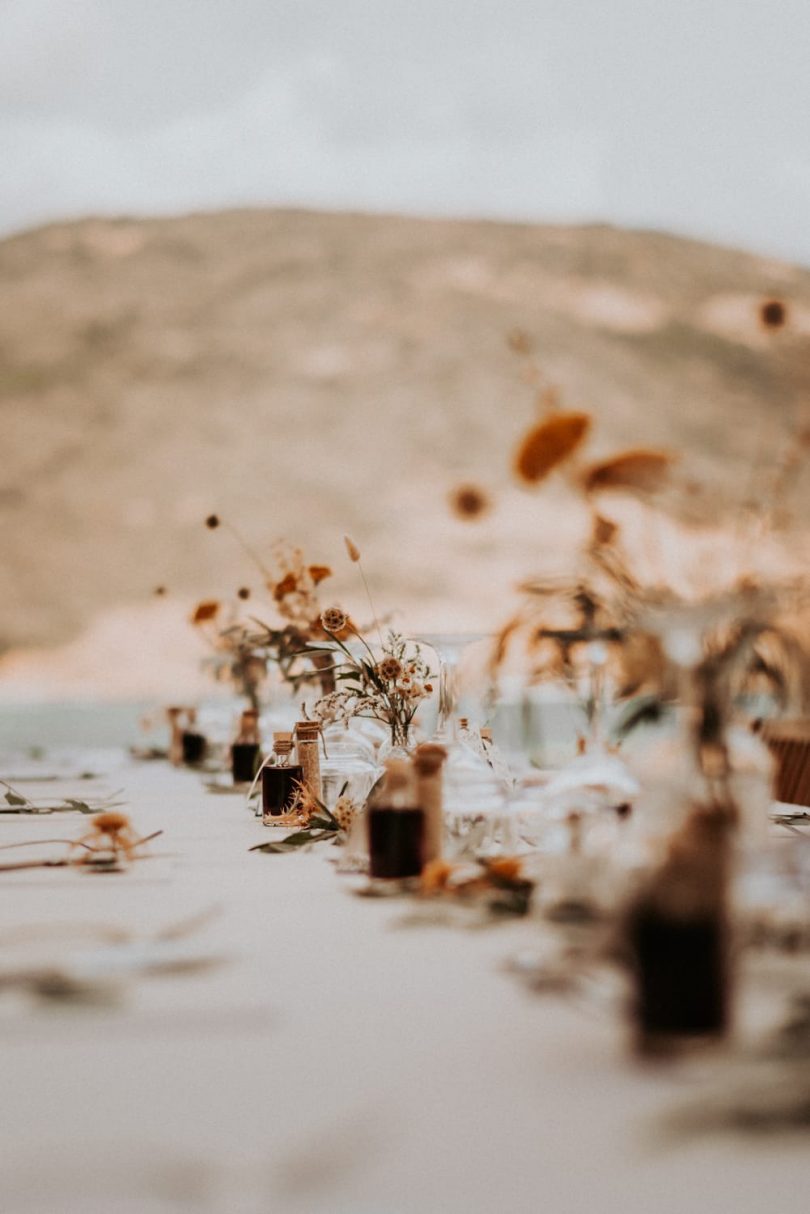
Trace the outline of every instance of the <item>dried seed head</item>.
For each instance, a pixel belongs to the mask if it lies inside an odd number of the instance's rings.
[[[242,600],[247,600],[250,598],[251,592],[248,587],[241,587],[237,592],[238,598]]]
[[[361,553],[349,536],[344,535],[344,542],[349,557],[352,562],[355,563],[359,562],[361,558]]]
[[[209,529],[217,529],[221,524],[221,520],[217,514],[210,514],[205,520],[205,526]]]
[[[345,612],[341,609],[337,607],[331,607],[322,612],[320,619],[323,629],[330,633],[341,633],[348,623],[348,618]]]

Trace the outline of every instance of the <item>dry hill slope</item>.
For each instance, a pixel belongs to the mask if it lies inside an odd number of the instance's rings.
[[[455,593],[487,599],[509,574],[527,571],[531,547],[555,542],[555,509],[506,490],[510,449],[535,407],[503,336],[516,325],[532,334],[542,364],[570,404],[598,411],[600,444],[673,443],[729,485],[744,478],[753,458],[779,448],[791,424],[784,377],[755,323],[756,301],[774,292],[792,300],[799,328],[810,328],[810,273],[788,266],[667,236],[597,227],[571,228],[276,211],[245,211],[156,220],[94,221],[50,226],[0,242],[0,410],[4,447],[0,500],[4,592],[0,601],[0,641],[4,646],[63,640],[85,623],[93,610],[147,597],[158,582],[188,593],[218,591],[246,580],[241,558],[200,525],[211,508],[233,517],[258,545],[287,534],[320,560],[334,560],[344,530],[363,544],[383,600],[421,600],[438,611]],[[445,495],[462,478],[482,483],[502,505],[477,526],[450,518]]]

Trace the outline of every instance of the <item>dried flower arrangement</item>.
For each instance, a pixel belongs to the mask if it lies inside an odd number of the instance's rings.
[[[312,712],[323,724],[344,723],[357,716],[374,719],[389,727],[393,747],[409,746],[411,724],[421,701],[432,694],[431,672],[422,655],[421,647],[391,630],[383,640],[377,654],[340,608],[329,608],[321,617],[322,629],[333,642],[331,647],[320,647],[319,652],[330,653],[333,664],[330,668],[341,687],[316,701]],[[360,642],[363,652],[357,656],[340,637],[347,634]]]
[[[347,535],[344,541],[350,561],[358,567],[378,638],[377,653],[347,613],[334,605],[320,613],[320,630],[329,643],[309,645],[305,652],[321,659],[333,681],[333,688],[316,702],[312,710],[314,716],[324,725],[339,723],[344,724],[357,717],[377,720],[389,729],[393,747],[408,747],[412,722],[421,701],[432,694],[431,672],[419,645],[390,630],[384,638],[362,564],[360,551]],[[354,652],[348,647],[354,643]]]
[[[289,826],[296,829],[282,840],[260,844],[248,850],[272,854],[280,854],[294,851],[318,842],[331,842],[338,845],[345,844],[354,823],[362,808],[347,795],[344,787],[333,810],[329,810],[323,801],[313,795],[305,786],[301,786],[293,804],[285,814],[273,820],[274,826]]]
[[[2,845],[1,850],[47,845],[62,844],[67,845],[67,853],[62,858],[43,860],[28,860],[0,865],[0,872],[43,867],[64,867],[77,864],[105,871],[120,871],[123,859],[130,862],[138,858],[138,852],[141,847],[161,835],[162,829],[142,837],[136,834],[127,815],[114,811],[95,812],[85,808],[81,812],[93,813],[90,822],[90,830],[77,839],[37,839]],[[79,857],[74,854],[76,849],[82,849]],[[79,807],[71,803],[70,808]]]
[[[269,607],[280,618],[270,625],[254,614],[245,620],[243,604],[253,598],[250,586],[241,586],[229,602],[212,599],[201,601],[193,612],[191,622],[201,633],[212,652],[209,665],[217,680],[230,682],[255,710],[260,708],[261,691],[269,665],[277,670],[282,680],[296,690],[304,683],[317,682],[325,692],[334,688],[327,659],[306,647],[324,638],[320,623],[321,606],[317,587],[332,574],[328,566],[308,563],[300,549],[281,540],[273,546],[271,565],[267,565],[234,526],[214,513],[204,520],[208,530],[226,529],[258,569],[264,589],[269,595]]]
[[[474,863],[453,864],[444,860],[436,860],[426,865],[421,878],[421,895],[426,898],[451,899],[470,904],[483,905],[488,913],[494,917],[513,916],[525,916],[530,909],[535,883],[525,875],[519,857],[498,857],[478,860]]]

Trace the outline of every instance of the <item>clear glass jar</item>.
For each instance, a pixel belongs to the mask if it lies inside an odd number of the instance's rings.
[[[378,769],[373,756],[373,751],[362,736],[342,726],[332,726],[324,730],[320,762],[322,800],[328,809],[333,810],[340,796],[347,795],[358,807],[364,805],[378,776]]]

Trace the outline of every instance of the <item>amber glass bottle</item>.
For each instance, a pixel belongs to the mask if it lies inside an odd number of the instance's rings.
[[[419,877],[425,858],[425,814],[417,802],[412,764],[408,759],[392,758],[387,761],[385,779],[379,794],[369,808],[368,819],[370,874],[372,878],[399,879]]]
[[[728,878],[730,847],[728,815],[715,807],[695,809],[685,828],[673,841],[664,862],[635,901],[627,920],[627,940],[635,974],[635,1023],[637,1046],[644,1053],[663,1052],[689,1039],[722,1037],[728,1029],[730,1014],[730,979],[728,910]]]
[[[188,725],[181,735],[182,757],[183,763],[192,766],[200,765],[205,760],[207,749],[207,738],[196,728],[196,709],[188,709],[187,714]]]
[[[263,817],[270,819],[281,816],[291,809],[303,783],[303,771],[300,764],[291,764],[290,760],[293,744],[292,733],[276,732],[274,736],[274,752],[273,761],[262,769],[261,775],[262,791],[262,809]]]
[[[231,763],[233,780],[235,784],[252,782],[261,763],[261,752],[258,725],[258,713],[254,710],[246,710],[242,713],[239,733],[231,748]]]

